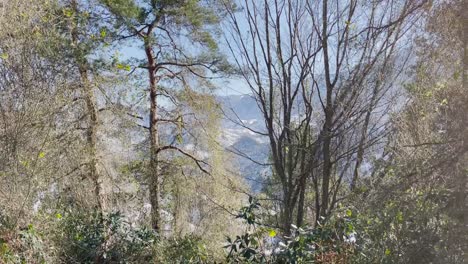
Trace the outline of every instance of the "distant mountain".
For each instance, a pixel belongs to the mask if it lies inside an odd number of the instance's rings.
[[[262,114],[259,108],[255,99],[250,95],[247,94],[243,95],[235,95],[223,96],[219,97],[219,100],[223,105],[226,112],[227,113],[234,116],[233,113],[234,112],[243,119],[247,120],[254,119],[258,120],[262,120]]]
[[[217,98],[221,104],[225,114],[222,124],[223,129],[222,140],[223,145],[232,152],[237,154],[236,163],[241,173],[250,185],[254,192],[260,191],[262,187],[262,183],[269,172],[269,167],[257,163],[267,163],[269,154],[269,142],[267,138],[252,131],[250,129],[261,132],[265,132],[265,126],[263,116],[254,98],[249,95],[231,95]]]

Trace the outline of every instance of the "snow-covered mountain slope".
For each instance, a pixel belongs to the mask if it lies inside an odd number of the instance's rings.
[[[219,97],[225,116],[222,125],[222,132],[221,142],[229,151],[235,154],[237,166],[244,177],[250,185],[254,192],[260,191],[265,177],[269,171],[269,167],[261,164],[268,163],[269,147],[269,143],[268,138],[255,132],[265,132],[265,126],[262,114],[257,105],[255,99],[248,95],[232,95],[228,96]]]

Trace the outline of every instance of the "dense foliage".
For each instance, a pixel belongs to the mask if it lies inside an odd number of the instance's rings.
[[[0,198],[0,263],[401,263],[468,263],[468,0],[321,1],[289,0],[0,0]]]

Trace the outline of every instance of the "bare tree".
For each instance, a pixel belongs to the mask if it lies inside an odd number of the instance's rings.
[[[67,202],[60,198],[67,195],[84,195],[84,199],[80,200],[84,207],[89,198],[77,184],[74,189],[66,194],[62,193],[60,187],[77,183],[76,176],[83,172],[85,165],[83,156],[78,154],[81,149],[81,138],[75,127],[80,123],[80,108],[76,106],[76,102],[69,79],[70,66],[67,59],[58,55],[63,43],[56,26],[62,20],[51,11],[56,7],[50,3],[26,1],[22,3],[12,1],[5,7],[10,12],[1,19],[10,20],[1,32],[2,38],[0,45],[2,57],[0,69],[2,77],[0,83],[0,114],[1,118],[0,145],[2,156],[0,171],[9,177],[2,178],[1,189],[1,203],[5,210],[13,210],[14,213],[6,214],[14,217],[17,224],[22,224],[33,214],[39,211],[46,201],[46,194],[59,198],[51,203],[51,208]],[[65,195],[51,194],[48,190],[57,188],[56,192]],[[49,13],[48,20],[43,19]]]
[[[269,138],[274,173],[279,178],[282,193],[281,198],[282,227],[287,234],[293,221],[293,213],[299,197],[301,186],[305,186],[307,168],[305,164],[311,132],[312,108],[311,102],[314,92],[310,88],[310,73],[321,47],[317,37],[310,26],[307,16],[305,1],[264,1],[260,2],[244,1],[242,5],[244,17],[240,18],[234,10],[230,10],[230,17],[234,26],[228,39],[228,44],[238,65],[242,69],[241,73],[248,84],[264,117],[266,131],[253,131]],[[247,26],[247,31],[242,26]]]
[[[254,131],[269,138],[274,173],[280,179],[282,192],[281,199],[281,225],[285,233],[289,232],[295,210],[297,210],[297,223],[301,225],[304,214],[304,198],[308,179],[312,181],[315,197],[315,214],[316,220],[327,216],[341,198],[338,194],[344,179],[353,179],[352,187],[356,183],[365,151],[382,139],[382,123],[371,123],[376,109],[382,106],[392,82],[401,71],[392,73],[384,72],[390,63],[395,63],[396,52],[401,48],[397,45],[413,23],[419,9],[425,1],[390,1],[372,2],[350,1],[267,1],[257,2],[245,0],[241,4],[241,12],[231,9],[229,13],[233,27],[225,38],[244,79],[250,88],[263,114],[266,131]],[[350,171],[354,171],[354,176],[346,176]],[[354,160],[356,164],[353,169],[350,163]]]

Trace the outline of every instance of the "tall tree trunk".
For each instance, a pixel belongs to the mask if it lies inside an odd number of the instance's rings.
[[[150,167],[149,182],[150,202],[152,207],[151,212],[152,227],[154,231],[159,232],[161,227],[160,224],[160,211],[159,198],[160,194],[159,185],[159,174],[158,161],[159,139],[159,132],[157,124],[158,109],[157,98],[157,79],[155,71],[156,69],[156,63],[154,59],[154,55],[148,38],[152,31],[148,30],[148,34],[145,43],[145,49],[148,65],[148,70],[150,94]]]
[[[312,164],[314,164],[315,157],[316,151],[316,146],[312,145],[311,153],[308,154],[306,150],[302,151],[302,155],[300,163],[300,171],[299,194],[299,198],[297,206],[297,212],[296,225],[299,227],[303,225],[304,216],[305,212],[305,196],[307,181],[310,175],[312,175],[313,168]],[[305,148],[309,139],[310,131],[308,127],[306,127],[305,132],[304,140],[302,144]],[[311,158],[306,166],[307,154],[311,155]]]
[[[356,163],[354,168],[353,177],[350,186],[351,191],[354,191],[359,177],[359,171],[364,157],[365,145],[367,138],[368,133],[368,129],[372,112],[374,109],[375,101],[377,100],[378,90],[380,84],[379,80],[374,88],[370,104],[366,112],[366,114],[361,132],[360,139],[358,147],[356,159]]]
[[[94,193],[96,197],[97,204],[97,208],[101,214],[104,212],[105,206],[105,202],[102,191],[102,187],[100,183],[100,179],[99,174],[97,169],[98,165],[97,150],[97,132],[98,126],[97,109],[96,109],[94,92],[92,86],[89,81],[87,70],[84,65],[80,65],[79,68],[81,80],[85,93],[85,100],[89,117],[89,125],[87,133],[87,141],[89,150],[88,154],[90,155],[89,168],[89,175],[93,182],[94,186]]]
[[[84,93],[84,97],[89,118],[89,121],[87,131],[87,142],[88,154],[90,158],[88,165],[89,169],[89,178],[93,181],[97,210],[102,216],[105,206],[105,201],[103,197],[98,170],[97,143],[98,117],[97,112],[97,108],[95,104],[96,99],[94,93],[88,74],[88,62],[85,56],[80,49],[80,46],[78,34],[78,23],[74,22],[77,24],[72,26],[71,31],[72,42],[74,43],[75,49],[74,57],[77,64],[80,76],[80,82]],[[76,14],[80,14],[76,0],[71,0],[71,6]]]
[[[297,215],[296,225],[299,227],[303,225],[304,215],[305,200],[306,182],[306,176],[301,176],[299,196],[298,204]]]
[[[291,233],[292,218],[294,207],[295,206],[291,205],[290,199],[285,197],[283,201],[283,218],[282,216],[284,235],[289,236]]]
[[[329,186],[331,174],[331,166],[332,168],[330,148],[332,133],[332,124],[333,112],[332,95],[333,89],[331,81],[328,48],[328,0],[323,0],[322,21],[322,42],[324,66],[325,71],[326,91],[325,119],[323,127],[324,135],[322,147],[323,161],[321,202],[320,211],[320,216],[326,217],[327,213],[329,196]]]
[[[467,181],[468,172],[467,172],[466,164],[463,172],[462,170],[459,174],[460,179],[458,184],[459,188],[458,193],[458,197],[459,203],[457,204],[458,210],[462,210],[461,228],[462,236],[462,246],[464,253],[464,262],[462,263],[468,264],[468,217],[467,190],[468,190]],[[463,50],[463,77],[462,75],[463,83],[463,90],[465,95],[465,99],[468,98],[467,93],[468,95],[468,0],[464,0],[463,2],[461,18],[463,27],[462,32]],[[464,151],[468,150],[468,139],[465,138],[462,143]],[[465,152],[463,159],[464,161],[468,160],[468,154]],[[467,130],[465,126],[465,131],[461,131],[459,132],[466,135]]]

